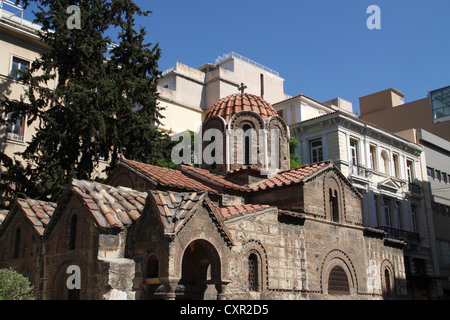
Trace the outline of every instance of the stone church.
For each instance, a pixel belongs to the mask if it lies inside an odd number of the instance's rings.
[[[352,186],[330,160],[289,169],[289,129],[269,103],[254,95],[239,93],[220,99],[207,113],[202,130],[214,128],[223,133],[223,161],[219,164],[196,166],[180,165],[177,171],[124,159],[103,184],[87,181],[73,180],[56,204],[29,199],[18,199],[11,211],[0,216],[0,268],[12,267],[29,278],[39,299],[126,299],[130,300],[164,299],[398,299],[406,296],[403,242],[387,238],[385,232],[362,226],[361,194]],[[278,168],[268,170],[266,161],[249,161],[248,146],[270,152],[272,139],[269,128],[278,128]],[[244,162],[230,161],[238,156],[227,134],[234,129],[255,129],[255,135],[244,141]],[[68,285],[73,270],[79,270],[79,286],[74,288]]]

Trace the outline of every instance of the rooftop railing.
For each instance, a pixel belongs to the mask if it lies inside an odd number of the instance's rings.
[[[239,54],[234,52],[231,52],[218,57],[215,61],[216,65],[234,57],[246,62],[250,64],[266,71],[279,77],[279,73],[276,71],[263,65],[243,56]]]
[[[4,17],[11,20],[11,18],[19,15],[20,13],[20,24],[22,25],[24,21],[23,16],[23,14],[24,10],[22,6],[18,5],[15,4],[15,2],[8,0],[1,0],[0,3],[0,18]],[[4,7],[9,7],[10,9],[17,10],[16,12],[11,12],[4,9]],[[5,17],[7,16],[3,14],[7,12],[8,17]]]

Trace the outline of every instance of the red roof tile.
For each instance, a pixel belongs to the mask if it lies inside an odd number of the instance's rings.
[[[235,215],[254,212],[259,211],[263,209],[270,208],[270,206],[268,205],[259,205],[248,204],[244,205],[239,205],[223,207],[218,209],[224,218],[227,218]]]
[[[266,180],[254,187],[253,186],[253,191],[265,190],[265,189],[283,186],[299,182],[319,171],[321,169],[331,164],[331,161],[322,161],[324,162],[319,162],[284,171],[279,173],[275,176],[270,179]]]
[[[178,188],[183,189],[195,191],[207,191],[213,193],[217,193],[215,190],[200,182],[196,180],[189,177],[179,170],[177,170],[151,165],[131,160],[126,159],[122,159],[121,163],[137,171],[156,183],[165,186],[169,186]]]
[[[263,119],[268,118],[272,116],[278,115],[276,111],[273,106],[260,97],[253,95],[245,93],[244,94],[234,94],[226,97],[220,100],[211,107],[206,114],[206,118],[214,116],[220,116],[228,122],[234,114],[240,111],[252,111],[260,114]]]
[[[98,226],[104,228],[108,228],[117,227],[122,228],[129,225],[140,217],[143,211],[145,203],[142,203],[142,199],[147,199],[147,193],[135,191],[129,188],[121,187],[114,187],[98,183],[81,180],[72,180],[72,188],[75,193],[80,196],[81,201],[85,204],[87,209],[91,212]]]
[[[222,176],[216,175],[205,169],[185,165],[181,165],[180,168],[181,171],[192,176],[203,180],[203,181],[216,184],[221,187],[238,190],[244,191],[248,191],[252,190],[248,187],[231,182],[227,180]]]
[[[22,199],[18,198],[17,203],[18,207],[22,210],[30,221],[37,232],[42,236],[45,228],[48,224],[51,218],[56,207],[55,203],[36,200],[28,199]]]

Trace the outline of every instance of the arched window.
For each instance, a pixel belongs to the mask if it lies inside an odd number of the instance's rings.
[[[20,243],[21,232],[20,228],[17,228],[15,233],[14,244],[13,257],[14,259],[18,259],[19,255]]]
[[[381,153],[381,163],[380,168],[382,172],[389,175],[390,174],[389,157],[389,156],[386,150],[383,150]]]
[[[155,255],[151,255],[147,260],[146,277],[147,278],[158,278],[159,276],[159,264],[158,259]]]
[[[249,255],[248,262],[248,266],[249,272],[248,276],[249,282],[249,290],[252,291],[259,291],[259,275],[258,277],[259,270],[259,266],[258,257],[256,253],[252,253]]]
[[[386,295],[390,295],[391,293],[391,282],[390,273],[388,268],[386,268],[384,272],[385,279],[384,288],[384,294]]]
[[[328,293],[334,295],[349,295],[350,293],[349,283],[348,280],[347,275],[345,271],[341,266],[337,265],[332,268],[332,269],[329,275],[328,282]]]
[[[243,126],[244,136],[244,165],[250,165],[251,161],[251,146],[250,142],[251,134],[251,126],[247,124]]]
[[[70,225],[69,242],[69,250],[74,250],[76,245],[76,241],[77,225],[77,216],[75,215],[73,215],[71,219]]]
[[[329,200],[330,204],[331,216],[333,222],[339,222],[339,210],[338,195],[337,190],[335,190],[333,191],[330,187],[329,192]]]

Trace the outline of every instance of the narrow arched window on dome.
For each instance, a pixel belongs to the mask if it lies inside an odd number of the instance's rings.
[[[250,143],[251,133],[251,126],[249,125],[245,125],[243,126],[244,136],[244,165],[250,165],[251,161],[251,147]]]

